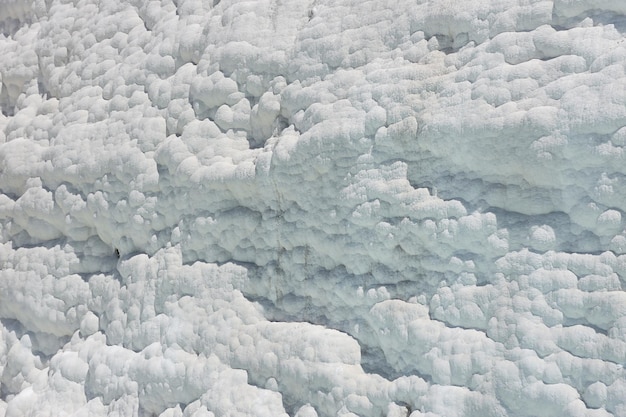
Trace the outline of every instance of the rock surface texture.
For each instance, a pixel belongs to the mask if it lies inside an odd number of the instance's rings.
[[[324,416],[457,417],[626,417],[626,3],[622,0],[151,0],[0,0],[0,416],[320,417]]]

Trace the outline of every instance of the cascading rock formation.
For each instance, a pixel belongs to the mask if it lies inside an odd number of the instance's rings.
[[[0,416],[341,417],[626,417],[626,32],[626,3],[622,0],[151,0],[0,0]]]

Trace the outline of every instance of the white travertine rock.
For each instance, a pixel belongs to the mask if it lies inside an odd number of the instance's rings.
[[[0,275],[0,416],[78,415],[243,416],[620,416],[626,414],[626,222],[626,111],[625,36],[626,6],[622,0],[383,1],[234,1],[0,0]]]

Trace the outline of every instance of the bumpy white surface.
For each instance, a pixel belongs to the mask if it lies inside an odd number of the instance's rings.
[[[0,366],[0,416],[400,416],[405,417],[626,416],[626,162],[626,2],[619,0],[369,0],[173,0],[151,1],[77,0],[0,0]]]

